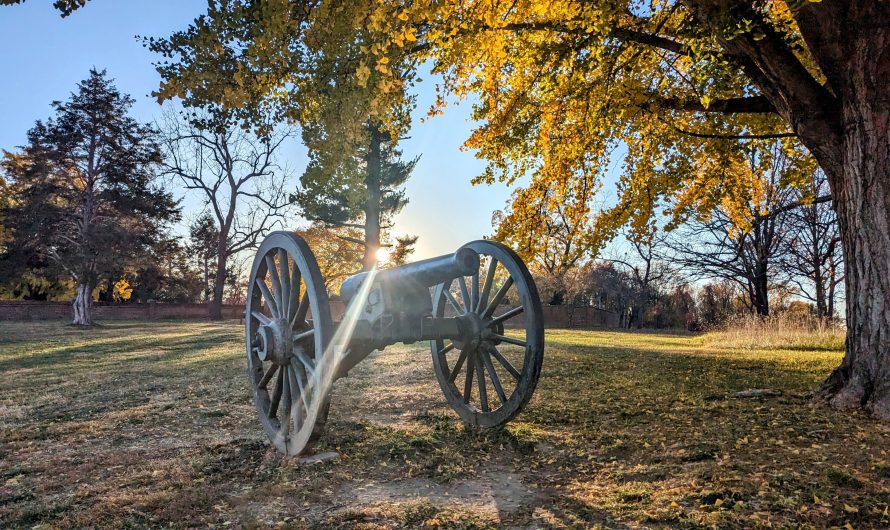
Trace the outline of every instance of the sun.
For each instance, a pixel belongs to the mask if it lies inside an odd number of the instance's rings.
[[[378,263],[382,263],[388,261],[390,255],[390,251],[385,247],[381,247],[376,250],[375,254],[376,260],[377,258]]]

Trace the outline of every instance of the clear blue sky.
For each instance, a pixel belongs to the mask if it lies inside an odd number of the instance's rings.
[[[165,36],[185,26],[206,9],[206,0],[91,0],[86,7],[63,20],[51,6],[51,0],[29,0],[22,5],[0,8],[0,71],[5,72],[0,88],[3,115],[0,124],[0,149],[12,149],[24,143],[26,131],[38,120],[51,115],[50,102],[66,99],[77,83],[86,77],[90,68],[106,69],[121,91],[131,94],[137,100],[132,113],[140,120],[151,121],[161,109],[149,95],[160,80],[151,63],[155,58],[134,36]],[[491,233],[491,213],[505,205],[511,191],[503,186],[471,186],[469,180],[483,169],[484,163],[459,147],[470,133],[469,104],[450,105],[445,114],[423,123],[419,120],[434,99],[433,84],[428,80],[420,86],[415,124],[402,147],[406,157],[422,155],[414,175],[406,187],[411,202],[396,219],[395,234],[412,233],[420,236],[415,257],[419,259],[452,251],[465,242]],[[284,155],[298,176],[305,166],[305,151],[296,143]],[[198,202],[186,201],[186,216],[193,215]],[[304,222],[294,217],[289,224],[294,228]]]

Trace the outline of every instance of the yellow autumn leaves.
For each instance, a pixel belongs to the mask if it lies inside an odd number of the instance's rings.
[[[740,138],[788,132],[780,119],[767,114],[729,114],[677,111],[678,102],[711,110],[719,99],[748,97],[753,92],[743,73],[728,60],[712,37],[688,31],[690,13],[671,2],[651,2],[644,9],[634,2],[576,2],[568,0],[434,0],[398,1],[364,0],[346,3],[323,3],[310,9],[308,17],[278,1],[261,7],[244,4],[230,13],[217,13],[185,43],[186,57],[207,57],[202,69],[187,65],[164,73],[167,94],[202,94],[238,108],[269,100],[286,109],[284,115],[302,119],[321,105],[349,108],[355,123],[340,126],[342,136],[359,136],[361,124],[369,118],[392,132],[408,128],[418,65],[431,65],[438,79],[432,115],[440,112],[450,99],[474,96],[474,119],[478,126],[464,144],[489,163],[476,182],[534,182],[520,194],[544,216],[553,214],[555,204],[575,212],[572,224],[588,223],[591,207],[609,166],[619,168],[618,200],[598,218],[590,232],[600,243],[627,222],[639,233],[652,225],[652,215],[667,211],[675,221],[720,207],[744,230],[752,213],[747,203],[758,203],[771,186],[761,181],[768,156],[751,165],[751,153],[772,149],[765,141]],[[792,19],[779,3],[769,3],[770,17],[788,40],[800,44]],[[226,42],[233,28],[242,28],[250,38],[243,50]],[[540,220],[526,211],[510,231],[533,230]],[[797,179],[789,175],[780,185],[793,185]],[[782,146],[797,157],[798,145]],[[513,203],[516,213],[528,205]],[[223,80],[218,72],[233,72]]]

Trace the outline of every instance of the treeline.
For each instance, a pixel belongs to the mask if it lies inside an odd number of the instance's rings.
[[[222,106],[210,104],[177,112],[167,109],[158,123],[139,123],[128,114],[135,100],[119,92],[104,71],[92,70],[67,101],[52,103],[53,116],[28,130],[26,146],[4,151],[0,164],[0,298],[30,300],[73,300],[74,324],[92,325],[92,303],[193,302],[207,302],[210,318],[222,318],[222,303],[243,303],[250,253],[271,230],[290,229],[287,221],[301,215],[313,223],[297,231],[311,241],[331,285],[346,276],[376,264],[381,246],[392,246],[392,263],[405,262],[418,238],[404,235],[390,242],[393,216],[408,203],[402,188],[417,161],[402,161],[397,139],[369,124],[349,149],[341,141],[328,141],[324,119],[303,128],[303,141],[309,148],[311,162],[297,185],[291,172],[279,162],[281,151],[294,133],[282,120],[257,121],[255,128],[246,128]],[[201,207],[188,224],[188,235],[175,233],[174,227],[183,221],[182,201],[169,191],[175,184],[200,201]]]
[[[93,70],[67,102],[53,102],[53,117],[36,123],[21,150],[5,153],[0,166],[0,297],[35,300],[74,300],[75,322],[89,324],[92,302],[138,303],[147,301],[208,302],[210,316],[220,318],[222,303],[242,303],[246,257],[268,231],[285,227],[287,216],[300,214],[314,222],[301,231],[317,254],[332,292],[347,275],[374,265],[377,251],[389,240],[393,217],[408,202],[402,188],[417,160],[403,161],[393,137],[368,120],[350,150],[324,133],[336,118],[323,114],[303,129],[303,142],[310,147],[310,163],[296,186],[277,158],[292,130],[270,123],[250,132],[218,106],[164,115],[160,124],[140,124],[128,115],[133,99],[118,92],[104,73]],[[622,327],[683,327],[691,329],[713,326],[740,312],[765,316],[792,308],[825,319],[834,319],[843,281],[840,236],[825,177],[799,145],[783,140],[751,142],[725,170],[743,173],[749,182],[731,201],[715,201],[709,212],[686,211],[680,203],[659,208],[670,215],[666,225],[629,223],[618,242],[603,250],[601,228],[590,206],[561,201],[551,188],[517,189],[507,209],[494,215],[495,238],[519,250],[538,279],[545,303],[594,306],[617,313]],[[201,200],[202,208],[181,237],[171,228],[182,219],[181,203],[167,190],[174,182]],[[392,264],[407,261],[416,237],[395,238]]]
[[[741,317],[755,314],[745,293],[737,283],[729,280],[710,281],[698,284],[683,279],[667,282],[642,283],[635,275],[614,262],[598,260],[584,265],[575,273],[577,284],[571,294],[561,288],[554,288],[547,277],[538,277],[537,282],[545,303],[553,305],[567,305],[569,324],[573,325],[574,309],[581,307],[593,307],[615,313],[619,327],[625,329],[684,329],[696,331],[718,328]],[[811,318],[836,322],[836,316],[820,316],[815,304],[801,298],[792,290],[774,284],[771,314],[792,314],[805,320]]]
[[[630,225],[604,250],[595,253],[595,216],[567,212],[564,204],[549,200],[548,191],[537,190],[540,200],[515,196],[510,207],[495,215],[496,236],[517,247],[531,264],[546,303],[593,306],[618,313],[621,327],[639,327],[700,329],[717,326],[738,315],[755,315],[762,318],[778,313],[790,311],[828,321],[835,320],[843,293],[843,260],[838,223],[824,173],[809,161],[807,154],[794,144],[777,140],[759,142],[747,147],[749,190],[731,202],[718,202],[705,214],[683,215],[679,205],[673,205],[673,216],[667,224]],[[528,216],[543,219],[544,223],[532,224]],[[531,212],[516,207],[532,208]]]

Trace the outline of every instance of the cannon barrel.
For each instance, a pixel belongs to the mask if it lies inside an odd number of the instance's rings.
[[[428,259],[380,271],[376,274],[375,283],[396,286],[420,286],[428,288],[450,280],[457,277],[471,275],[478,271],[480,262],[479,253],[469,248],[461,248],[455,253]],[[363,272],[346,279],[340,287],[340,296],[348,302],[356,294],[369,273]]]

